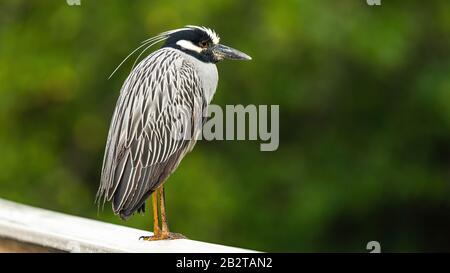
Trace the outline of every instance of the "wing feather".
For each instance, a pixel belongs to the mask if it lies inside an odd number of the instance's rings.
[[[141,207],[144,200],[172,173],[186,153],[195,142],[195,138],[201,129],[202,114],[206,106],[201,82],[193,65],[184,59],[178,51],[168,48],[163,48],[151,54],[139,63],[130,74],[122,87],[110,126],[103,164],[101,181],[96,200],[113,201],[113,209],[116,214],[122,214],[126,217]],[[184,133],[184,137],[178,137]]]

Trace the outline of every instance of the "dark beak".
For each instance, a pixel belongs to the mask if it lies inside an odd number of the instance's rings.
[[[246,54],[230,47],[224,45],[218,44],[212,48],[212,51],[216,59],[220,60],[224,59],[239,60],[251,60],[252,58]]]

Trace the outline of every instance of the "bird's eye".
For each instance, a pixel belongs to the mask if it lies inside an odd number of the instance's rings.
[[[205,48],[208,46],[208,41],[201,41],[199,44],[200,47]]]

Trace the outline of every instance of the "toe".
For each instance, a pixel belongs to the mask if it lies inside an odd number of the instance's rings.
[[[185,239],[187,238],[183,235],[179,233],[169,233],[168,237],[171,239]]]

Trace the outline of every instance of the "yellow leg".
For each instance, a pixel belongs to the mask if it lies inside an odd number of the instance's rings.
[[[163,185],[159,188],[160,206],[161,211],[162,231],[162,235],[163,239],[185,239],[186,237],[182,235],[183,234],[169,232],[168,224],[167,220],[165,204],[165,194],[164,187]]]
[[[154,237],[159,237],[161,233],[161,230],[159,226],[158,207],[158,199],[157,201],[158,196],[157,196],[158,194],[156,190],[152,195],[152,199],[153,215],[153,229]]]
[[[164,186],[162,186],[159,188],[160,200],[161,217],[162,225],[162,233],[164,234],[168,234],[169,232],[165,207],[165,197]]]
[[[153,214],[154,228],[154,236],[142,236],[141,239],[152,241],[156,240],[175,239],[185,239],[186,237],[178,233],[173,233],[169,232],[166,213],[165,204],[165,198],[164,187],[161,185],[152,195]],[[162,231],[159,226],[158,209],[158,193],[159,191],[161,219],[162,225]]]
[[[141,236],[140,239],[141,239],[149,241],[159,240],[163,239],[162,236],[161,230],[159,226],[158,204],[158,193],[159,192],[155,191],[152,193],[152,197],[153,217],[153,236]]]

